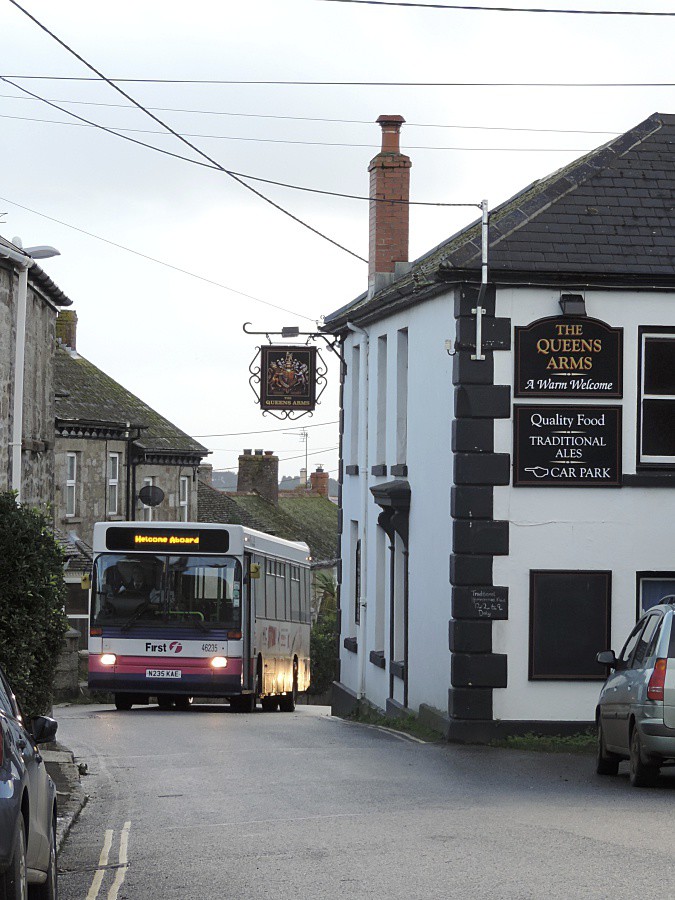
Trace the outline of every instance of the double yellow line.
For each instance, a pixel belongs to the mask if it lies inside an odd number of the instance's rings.
[[[119,891],[125,879],[128,866],[128,846],[131,821],[126,821],[123,827],[120,836],[118,863],[113,865],[116,869],[115,877],[107,895],[107,900],[117,900]],[[85,900],[97,900],[101,889],[106,872],[110,866],[109,861],[114,833],[114,829],[106,829],[103,846],[101,852],[97,869]]]

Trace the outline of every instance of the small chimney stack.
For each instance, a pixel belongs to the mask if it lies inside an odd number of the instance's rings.
[[[75,310],[60,310],[56,322],[56,338],[64,345],[75,352],[76,348],[77,323],[78,319]]]
[[[313,492],[318,494],[327,498],[329,497],[329,476],[328,472],[325,472],[321,466],[317,466],[317,470],[310,474],[311,486]]]
[[[369,241],[369,274],[368,287],[371,294],[383,287],[393,279],[396,263],[408,262],[409,248],[409,196],[411,159],[400,152],[400,129],[405,120],[401,115],[381,115],[377,121],[382,129],[382,149],[371,161],[369,166],[370,180]]]
[[[276,506],[278,505],[278,457],[271,451],[256,450],[254,451],[246,450],[238,459],[238,469],[237,492],[256,492],[263,498]]]

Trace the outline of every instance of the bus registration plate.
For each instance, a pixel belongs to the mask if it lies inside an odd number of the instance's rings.
[[[180,679],[182,675],[181,670],[159,669],[146,669],[146,677],[151,678],[176,679]]]

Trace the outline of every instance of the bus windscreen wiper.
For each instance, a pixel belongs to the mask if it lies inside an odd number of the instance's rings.
[[[126,631],[130,629],[134,622],[138,620],[148,608],[150,605],[150,600],[147,600],[141,604],[130,617],[126,621],[121,627],[121,631]]]

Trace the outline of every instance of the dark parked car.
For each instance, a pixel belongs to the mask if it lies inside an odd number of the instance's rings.
[[[56,843],[56,792],[37,745],[54,740],[57,728],[56,720],[44,716],[36,717],[29,725],[25,722],[18,703],[1,669],[0,672],[0,899],[5,900],[57,900]]]
[[[621,760],[629,759],[630,783],[637,788],[654,785],[662,766],[675,765],[675,629],[673,625],[675,614],[675,597],[668,597],[647,611],[634,627],[617,659],[612,649],[598,653],[597,660],[611,669],[601,692],[596,711],[597,733],[597,773],[605,775],[616,775]]]

